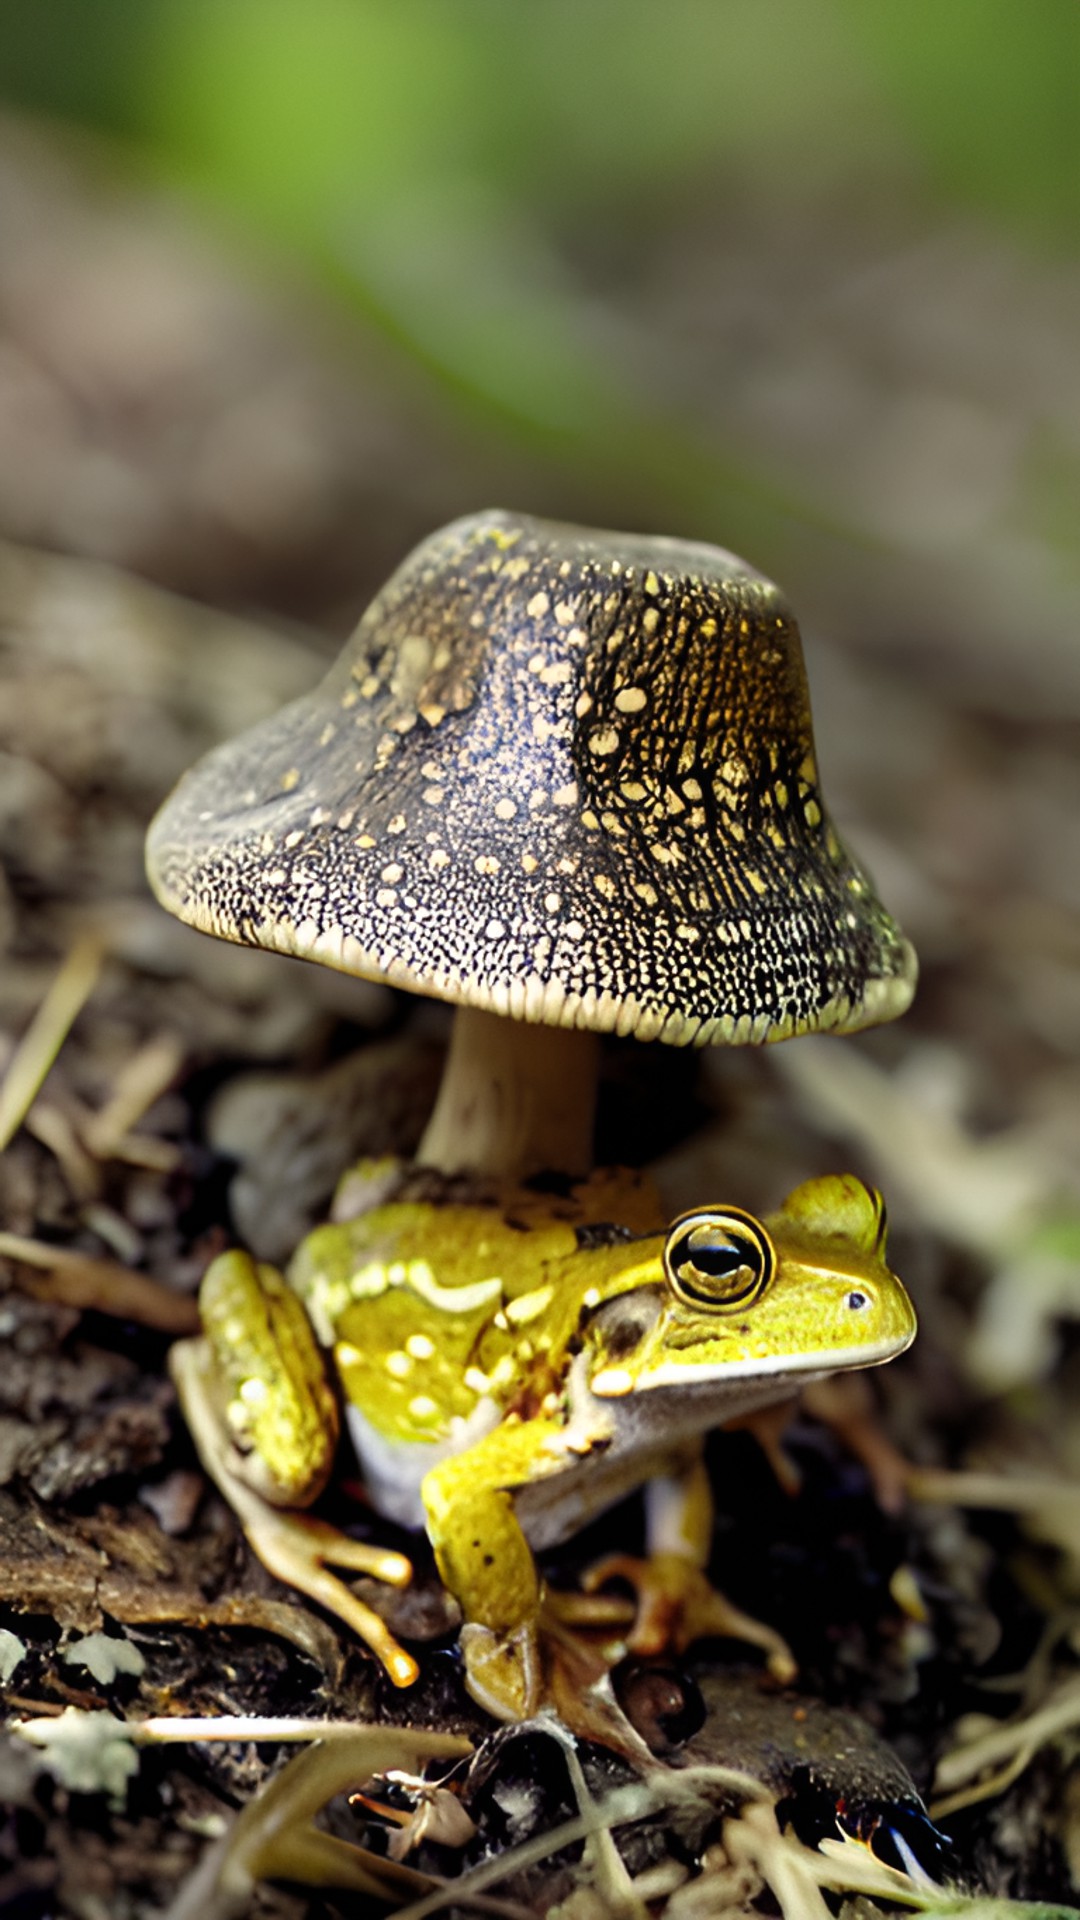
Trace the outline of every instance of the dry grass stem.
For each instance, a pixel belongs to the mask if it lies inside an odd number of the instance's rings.
[[[0,1151],[7,1147],[30,1109],[77,1016],[98,985],[105,951],[97,936],[87,934],[77,939],[54,979],[10,1061],[0,1092]]]
[[[135,1272],[115,1261],[98,1258],[15,1234],[0,1231],[0,1257],[49,1273],[47,1285],[24,1280],[24,1291],[80,1309],[92,1308],[115,1317],[136,1319],[140,1324],[165,1332],[183,1334],[197,1332],[199,1323],[195,1299],[176,1292],[147,1276]]]
[[[167,1143],[128,1140],[132,1130],[158,1098],[166,1092],[178,1075],[184,1060],[184,1046],[174,1034],[163,1032],[154,1036],[127,1061],[118,1073],[111,1095],[103,1108],[89,1119],[82,1131],[84,1141],[89,1151],[99,1159],[130,1158],[132,1145],[162,1147]]]

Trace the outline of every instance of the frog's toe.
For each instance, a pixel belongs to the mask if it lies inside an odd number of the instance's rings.
[[[468,1622],[461,1628],[460,1645],[465,1667],[467,1689],[474,1700],[496,1719],[510,1722],[528,1719],[537,1712],[541,1699],[542,1676],[538,1634],[533,1622],[524,1623],[508,1634],[476,1622]]]
[[[660,1553],[644,1559],[622,1554],[609,1555],[589,1568],[583,1583],[590,1593],[612,1578],[624,1579],[635,1589],[638,1604],[636,1621],[628,1640],[629,1650],[643,1656],[654,1656],[666,1651],[684,1652],[694,1641],[710,1637],[734,1638],[759,1648],[765,1653],[767,1668],[774,1678],[787,1685],[797,1674],[797,1665],[785,1640],[775,1629],[743,1612],[714,1587],[703,1572],[690,1561],[672,1553]]]
[[[328,1563],[349,1567],[399,1587],[408,1584],[413,1568],[403,1555],[356,1541],[308,1514],[286,1513],[263,1507],[257,1514],[245,1513],[240,1516],[252,1548],[270,1572],[332,1612],[372,1650],[396,1687],[410,1686],[419,1674],[417,1663],[398,1643],[381,1617],[357,1598],[350,1588],[329,1569]]]

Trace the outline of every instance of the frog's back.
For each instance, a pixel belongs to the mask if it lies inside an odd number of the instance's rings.
[[[577,1230],[567,1221],[512,1219],[498,1206],[390,1202],[348,1222],[316,1229],[298,1251],[288,1277],[305,1303],[322,1344],[333,1348],[346,1401],[389,1440],[428,1443],[444,1441],[458,1423],[472,1421],[481,1402],[488,1402],[497,1416],[530,1389],[539,1370],[548,1385],[553,1356],[564,1348],[579,1315],[584,1270]]]

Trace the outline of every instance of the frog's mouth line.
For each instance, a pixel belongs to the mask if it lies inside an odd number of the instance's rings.
[[[825,1349],[804,1356],[780,1355],[719,1362],[713,1367],[698,1360],[683,1366],[667,1361],[632,1378],[627,1375],[627,1384],[604,1389],[602,1384],[604,1372],[617,1376],[621,1368],[603,1369],[590,1384],[598,1398],[617,1398],[629,1391],[642,1391],[671,1386],[690,1391],[698,1387],[715,1389],[729,1382],[791,1377],[794,1382],[806,1375],[818,1376],[884,1364],[906,1350],[914,1338],[913,1329],[901,1338],[881,1341],[873,1345]]]

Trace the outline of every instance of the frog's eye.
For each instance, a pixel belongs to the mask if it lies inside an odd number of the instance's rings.
[[[716,1308],[741,1307],[758,1297],[771,1280],[775,1269],[775,1249],[761,1224],[738,1209],[692,1212],[675,1221],[669,1233],[664,1252],[665,1269],[672,1287],[679,1296],[692,1304]]]

